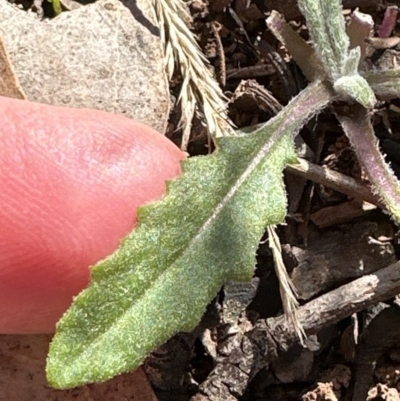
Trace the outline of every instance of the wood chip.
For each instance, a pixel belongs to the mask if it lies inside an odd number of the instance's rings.
[[[311,220],[317,227],[324,228],[345,223],[355,218],[363,216],[372,211],[377,209],[377,207],[367,202],[360,202],[355,200],[351,200],[353,201],[344,202],[338,205],[326,207],[317,211],[311,215]]]

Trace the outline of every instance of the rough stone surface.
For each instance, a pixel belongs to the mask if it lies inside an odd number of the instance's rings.
[[[123,3],[116,0],[100,0],[94,3],[69,12],[64,12],[59,16],[51,20],[39,20],[35,14],[21,10],[4,0],[0,0],[0,30],[18,79],[29,100],[56,105],[99,109],[126,115],[152,126],[160,132],[164,132],[169,110],[169,97],[166,77],[164,73],[162,47],[151,4],[148,0],[130,0]]]

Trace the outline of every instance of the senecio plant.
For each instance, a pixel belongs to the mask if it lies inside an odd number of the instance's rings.
[[[167,183],[167,195],[159,202],[142,207],[139,211],[139,225],[122,243],[118,251],[93,267],[91,285],[77,297],[69,310],[60,321],[50,349],[47,365],[48,380],[55,388],[69,388],[87,383],[107,380],[116,375],[137,368],[149,353],[179,331],[190,331],[197,325],[208,304],[227,280],[251,280],[255,266],[255,256],[259,241],[267,227],[284,222],[286,212],[286,196],[282,176],[285,165],[296,162],[293,138],[307,121],[329,105],[336,114],[370,180],[374,190],[395,220],[400,222],[400,191],[399,184],[379,151],[369,116],[378,98],[390,99],[398,96],[400,89],[400,70],[380,71],[363,69],[366,39],[372,26],[371,18],[355,12],[346,28],[340,0],[299,0],[299,7],[306,19],[313,46],[309,45],[294,32],[278,13],[273,12],[267,21],[269,28],[286,47],[310,81],[310,85],[301,92],[277,115],[251,133],[216,139],[217,150],[212,155],[192,158],[183,162],[183,173],[180,178]]]

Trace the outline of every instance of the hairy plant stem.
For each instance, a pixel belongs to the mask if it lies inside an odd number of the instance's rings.
[[[282,15],[275,11],[272,11],[270,16],[266,21],[268,27],[274,35],[286,48],[309,81],[312,82],[318,79],[322,80],[327,77],[324,67],[319,57],[314,49],[285,21]]]
[[[360,105],[355,104],[350,106],[336,107],[336,113],[337,117],[344,131],[356,153],[359,161],[364,168],[372,185],[374,191],[385,204],[396,220],[400,223],[400,186],[399,182],[384,159],[379,149],[377,139],[375,136],[368,111]]]
[[[337,99],[338,97],[334,92],[329,82],[323,81],[324,82],[318,81],[312,84],[311,84],[290,101],[291,102],[282,109],[282,111],[266,123],[262,125],[253,132],[255,134],[266,129],[267,128],[276,130],[276,134],[274,134],[274,139],[279,140],[288,130],[292,130],[296,126],[296,136],[299,129],[310,119],[330,103]]]

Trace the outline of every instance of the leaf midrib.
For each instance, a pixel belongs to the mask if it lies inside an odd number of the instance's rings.
[[[290,129],[295,130],[298,126],[303,124],[331,100],[332,94],[327,91],[326,96],[313,104],[314,108],[309,108],[306,115],[301,115],[301,122],[298,121],[299,117],[294,117],[297,103],[301,103],[303,97],[307,98],[312,90],[320,91],[327,90],[325,83],[317,82],[304,90],[285,107],[280,113],[256,130],[250,135],[260,135],[269,128],[281,120],[285,119],[284,123],[280,124],[243,172],[221,201],[217,204],[211,216],[202,224],[197,233],[192,239],[169,265],[168,268],[164,269],[146,290],[138,297],[136,302],[126,309],[109,324],[106,330],[91,341],[87,343],[84,350],[77,354],[71,356],[74,360],[81,359],[94,348],[102,343],[104,337],[111,331],[118,321],[122,321],[138,301],[144,298],[148,292],[152,290],[154,283],[159,282],[164,276],[169,268],[175,264],[184,257],[187,251],[200,239],[207,229],[220,214],[229,201],[237,192],[241,186],[259,165],[266,156],[278,142]]]

